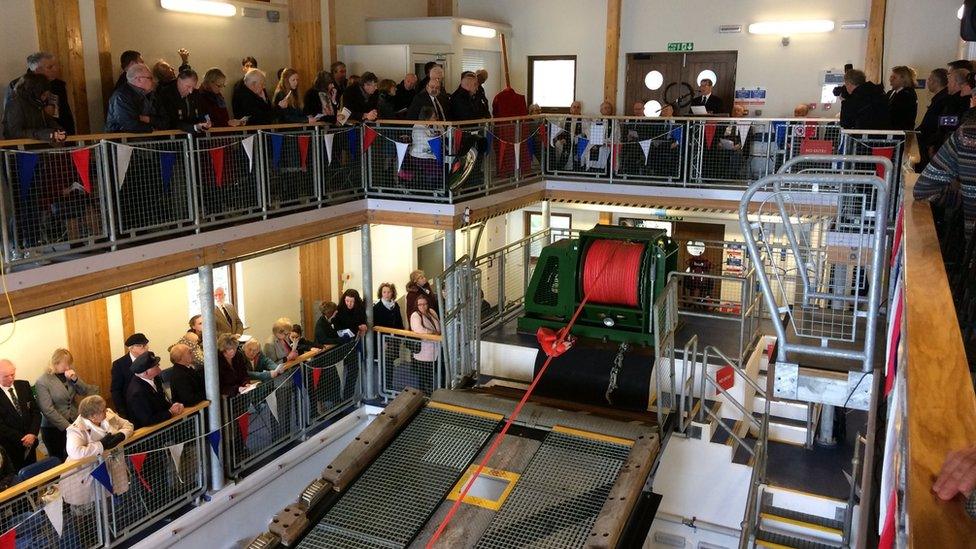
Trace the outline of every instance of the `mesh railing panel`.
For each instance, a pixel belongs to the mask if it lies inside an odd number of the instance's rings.
[[[3,151],[4,215],[5,228],[9,232],[8,255],[11,259],[29,258],[38,255],[52,256],[69,252],[73,248],[92,247],[104,242],[109,236],[101,174],[103,150],[100,146],[83,145],[70,149],[42,149],[18,151]]]
[[[630,446],[598,441],[550,431],[510,494],[475,547],[484,549],[517,547],[554,548],[583,547],[623,464],[629,455]]]
[[[677,182],[683,180],[687,127],[687,122],[661,119],[635,119],[633,120],[614,120],[619,129],[615,133],[620,136],[618,146],[614,151],[614,168],[615,178],[628,182],[655,181],[664,182]]]
[[[208,135],[194,139],[195,148],[194,152],[197,174],[197,188],[200,220],[204,224],[236,220],[246,216],[260,215],[263,201],[260,177],[261,166],[258,154],[260,145],[257,136],[242,133],[233,135],[223,134]],[[252,148],[249,157],[246,147]]]
[[[367,179],[369,192],[376,195],[393,197],[411,195],[426,199],[447,200],[447,189],[445,181],[446,171],[443,155],[448,152],[448,137],[442,137],[443,127],[417,124],[413,126],[398,125],[394,126],[379,126],[375,128],[377,135],[369,151],[370,162],[368,168]],[[441,147],[442,161],[438,161],[435,152],[438,146]],[[403,153],[402,162],[398,156],[398,147]]]
[[[323,166],[327,166],[321,175],[324,200],[329,203],[343,197],[354,197],[363,195],[362,129],[357,127],[319,131],[319,153]]]
[[[381,391],[385,396],[393,397],[409,386],[420,390],[429,395],[434,389],[443,387],[443,379],[441,342],[409,337],[397,334],[378,333],[378,354],[381,374]]]
[[[117,481],[112,480],[115,493],[108,500],[108,520],[110,532],[113,538],[128,536],[163,518],[168,513],[188,504],[205,492],[207,463],[204,457],[205,444],[201,437],[203,433],[203,412],[184,417],[173,424],[123,447],[120,453],[109,454],[108,460],[117,460],[117,464],[124,468],[128,481],[127,489],[120,490]],[[183,444],[176,466],[175,455],[171,448],[179,444]],[[135,467],[140,459],[144,460],[139,468]],[[109,471],[116,467],[109,463]]]
[[[60,477],[23,493],[0,504],[0,531],[6,533],[13,528],[16,548],[48,548],[81,549],[101,547],[106,544],[100,519],[104,504],[97,496],[98,492],[90,475],[94,465],[80,467],[67,472]],[[51,519],[44,507],[57,505],[60,499],[61,514],[60,536],[55,524],[56,518]]]
[[[137,140],[124,143],[114,143],[109,144],[110,178],[114,184],[117,213],[116,221],[120,233],[127,233],[131,236],[148,231],[161,232],[186,226],[194,222],[193,202],[189,172],[189,142],[186,138]]]
[[[313,137],[315,133],[312,128],[286,131],[261,131],[258,135],[261,142],[261,153],[266,176],[266,198],[268,211],[288,209],[307,204],[317,200],[318,194],[315,178],[317,159],[313,145]]]
[[[360,361],[361,355],[356,341],[352,341],[323,352],[302,365],[302,371],[307,422],[309,427],[315,426],[333,417],[359,400],[361,392],[360,378],[361,374]]]
[[[305,548],[364,547],[404,547],[413,539],[476,456],[498,424],[496,420],[438,409],[424,408],[342,496],[297,547]]]

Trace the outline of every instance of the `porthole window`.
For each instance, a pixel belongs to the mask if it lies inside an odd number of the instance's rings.
[[[701,256],[705,251],[705,246],[704,242],[700,241],[688,241],[686,245],[686,250],[688,254],[694,257]]]
[[[717,84],[717,76],[715,72],[709,69],[707,69],[700,72],[697,77],[696,82],[700,87],[702,80],[707,79],[711,80],[713,86]]]
[[[662,106],[660,102],[656,100],[649,100],[644,104],[643,111],[644,116],[649,117],[659,117],[661,112]]]
[[[645,75],[644,82],[646,86],[649,90],[657,90],[661,88],[663,84],[663,74],[656,70],[652,70]]]

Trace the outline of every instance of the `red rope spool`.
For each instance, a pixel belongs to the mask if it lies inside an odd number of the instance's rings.
[[[612,240],[595,240],[588,248],[584,261],[583,278],[583,293],[588,296],[589,302],[607,305],[617,305],[636,307],[639,303],[639,289],[638,285],[642,256],[645,248],[643,244]]]

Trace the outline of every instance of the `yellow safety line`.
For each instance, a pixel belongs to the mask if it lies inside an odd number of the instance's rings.
[[[828,501],[834,502],[846,506],[848,502],[844,500],[821,495],[796,489],[770,484],[767,486],[774,491],[779,491],[788,492]]]
[[[466,407],[434,401],[429,401],[427,407],[449,411],[496,420],[504,419],[504,415]]]
[[[759,514],[762,518],[794,525],[802,527],[839,535],[843,535],[842,531],[838,529],[830,527],[807,522],[797,519],[784,517],[767,512],[764,512]]]
[[[518,473],[485,467],[480,475],[505,480],[509,483],[496,500],[491,500],[473,496],[469,494],[465,496],[463,502],[494,511],[498,511],[513,489],[520,476]],[[478,464],[471,464],[468,469],[449,494],[447,500],[456,501],[464,487],[469,481],[478,467]]]
[[[561,433],[604,442],[629,446],[633,446],[634,440],[588,431],[557,425],[552,428],[553,432]]]
[[[771,542],[763,540],[757,540],[756,543],[758,546],[765,547],[771,549],[794,549],[789,546],[778,544]]]

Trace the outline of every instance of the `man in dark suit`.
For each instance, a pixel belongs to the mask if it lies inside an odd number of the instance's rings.
[[[376,92],[378,80],[373,72],[365,72],[358,83],[347,87],[342,96],[342,107],[350,111],[349,122],[356,122],[375,121],[378,116],[377,104],[378,98]]]
[[[713,94],[713,83],[709,78],[704,78],[699,85],[699,89],[700,95],[692,100],[690,106],[704,106],[707,114],[716,114],[725,112],[723,99]]]
[[[127,413],[125,396],[127,386],[132,377],[130,367],[135,360],[148,351],[148,339],[143,333],[136,333],[129,336],[125,342],[128,352],[123,356],[117,359],[112,363],[111,376],[111,393],[114,409],[120,416],[130,419]]]
[[[50,83],[50,93],[57,96],[56,107],[54,103],[50,107],[54,112],[50,114],[58,124],[69,136],[76,133],[75,121],[72,113],[67,91],[66,82],[60,79],[60,71],[57,60],[53,54],[46,52],[36,52],[27,57],[27,73],[39,74],[47,78]],[[13,100],[14,88],[22,77],[18,77],[10,82],[5,94],[4,103],[5,110]]]
[[[476,74],[467,70],[462,76],[460,84],[457,90],[450,96],[449,107],[449,115],[451,120],[461,121],[486,119],[491,117],[486,104],[481,101],[477,95],[478,87]]]
[[[40,409],[35,400],[29,382],[15,379],[16,370],[14,364],[3,358],[0,362],[0,390],[4,394],[0,399],[0,444],[9,456],[14,468],[18,470],[36,461],[36,450],[41,421]]]
[[[244,329],[244,325],[234,305],[226,300],[226,293],[223,287],[217,287],[214,291],[215,321],[216,327],[216,335],[227,333],[233,334],[239,336],[243,334]]]
[[[167,420],[183,412],[183,405],[179,403],[171,404],[164,393],[156,384],[156,378],[160,373],[160,358],[151,352],[147,352],[134,360],[130,367],[130,371],[133,376],[126,389],[125,400],[130,419],[136,428],[148,427]]]
[[[424,89],[415,96],[407,112],[407,119],[412,120],[418,120],[420,111],[423,107],[428,106],[432,108],[437,116],[437,120],[443,121],[447,120],[447,106],[446,95],[441,92],[441,80],[431,78],[427,83]]]
[[[170,390],[173,402],[181,404],[186,407],[193,406],[206,399],[203,371],[195,369],[192,364],[193,358],[192,352],[188,346],[183,344],[176,344],[170,348],[170,359],[172,363],[170,382]]]

